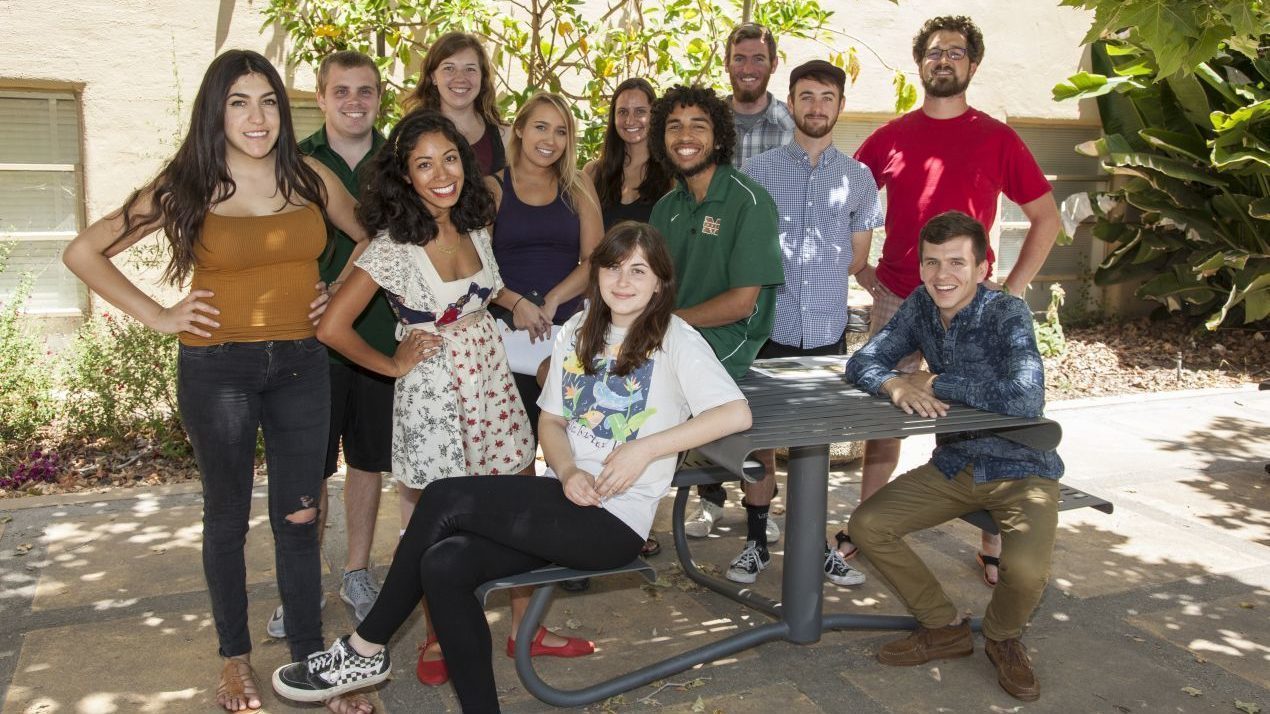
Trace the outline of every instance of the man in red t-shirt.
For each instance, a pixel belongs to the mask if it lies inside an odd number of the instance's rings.
[[[876,269],[868,265],[857,274],[857,280],[873,297],[871,334],[885,326],[905,298],[920,285],[918,242],[919,229],[931,218],[950,209],[969,214],[991,231],[1001,193],[1019,205],[1031,224],[1016,262],[1002,285],[987,281],[987,285],[1021,296],[1046,259],[1056,239],[1060,219],[1051,188],[1024,142],[1005,124],[969,106],[965,92],[982,59],[984,50],[982,33],[968,17],[941,16],[928,20],[914,39],[912,51],[924,89],[923,106],[877,129],[861,146],[854,157],[871,170],[879,188],[887,191],[884,250]],[[889,481],[899,459],[899,439],[866,441],[860,499],[866,499]],[[995,586],[1000,540],[985,534],[982,555],[985,582]],[[922,358],[917,352],[896,366],[900,371],[915,372]],[[845,556],[854,552],[849,540],[840,546]],[[990,271],[995,258],[990,247],[987,255]]]

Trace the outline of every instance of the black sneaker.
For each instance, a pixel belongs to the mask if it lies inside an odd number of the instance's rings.
[[[725,575],[728,580],[741,583],[754,583],[759,573],[767,567],[770,562],[770,556],[766,548],[759,548],[755,540],[747,541],[745,548],[731,563]]]
[[[311,654],[305,661],[288,664],[277,669],[273,674],[272,681],[275,692],[289,699],[300,702],[322,702],[347,692],[369,687],[388,679],[391,670],[387,647],[371,657],[360,656],[349,644],[347,635],[339,639],[327,650]]]

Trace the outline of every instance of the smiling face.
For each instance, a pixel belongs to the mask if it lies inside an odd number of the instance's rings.
[[[764,40],[759,38],[737,40],[729,49],[728,68],[734,99],[741,102],[747,103],[756,101],[766,93],[770,78],[776,67],[776,59],[770,56],[768,46]]]
[[[420,135],[407,158],[407,173],[405,179],[428,208],[434,217],[444,214],[458,203],[464,180],[464,172],[461,155],[456,145],[441,132],[431,132]]]
[[[366,66],[344,67],[332,62],[328,70],[324,89],[317,97],[317,102],[324,115],[327,133],[336,133],[348,139],[365,139],[373,129],[379,104],[380,94],[375,72]]]
[[[597,270],[597,279],[601,296],[611,314],[611,324],[621,328],[629,327],[642,313],[660,287],[660,283],[641,248],[635,247],[631,254],[618,265],[602,267]]]
[[[977,64],[972,63],[967,52],[967,40],[960,32],[941,30],[931,34],[926,45],[926,52],[919,66],[921,80],[927,96],[943,98],[956,96],[965,92],[977,68]],[[960,59],[955,60],[950,57],[948,51],[962,55]]]
[[[520,140],[521,155],[523,159],[540,168],[552,167],[564,154],[571,139],[566,121],[556,107],[545,101],[540,101],[528,114],[522,126],[515,130]]]
[[[467,47],[442,60],[432,75],[432,80],[437,89],[442,105],[452,110],[466,110],[475,102],[480,92],[482,84],[481,66],[476,50]]]
[[[629,89],[619,94],[614,103],[614,125],[620,138],[628,145],[639,144],[647,139],[651,107],[651,103],[643,91],[636,89]]]
[[[224,125],[227,156],[237,155],[260,160],[269,155],[277,141],[281,122],[277,95],[266,78],[258,73],[249,73],[241,76],[232,84],[225,102]]]
[[[713,166],[715,162],[715,149],[713,125],[707,112],[703,107],[679,105],[672,109],[666,119],[664,140],[668,155],[678,173],[685,177],[691,177]]]
[[[796,82],[795,86],[791,88],[789,107],[798,131],[811,138],[820,138],[830,134],[843,107],[844,99],[835,85],[824,83],[810,77],[804,77]]]
[[[957,236],[937,245],[924,241],[920,242],[921,258],[920,273],[922,281],[939,310],[943,322],[947,326],[958,312],[969,304],[975,296],[978,284],[986,279],[988,267],[986,259],[976,264],[973,240],[968,236]]]

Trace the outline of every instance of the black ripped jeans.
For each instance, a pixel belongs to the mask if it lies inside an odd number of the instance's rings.
[[[268,477],[269,515],[275,546],[276,579],[285,611],[286,631],[293,661],[323,648],[320,614],[321,576],[316,510],[318,506],[329,425],[329,369],[326,349],[315,337],[301,340],[227,343],[204,347],[180,346],[178,369],[178,400],[181,418],[190,439],[201,475],[204,502],[202,558],[222,657],[242,655],[252,650],[247,621],[246,571],[244,549],[249,523],[258,427],[263,430]],[[291,523],[286,516],[311,508],[313,512]]]
[[[426,486],[399,545],[378,599],[356,632],[369,642],[385,645],[425,596],[455,691],[465,714],[487,714],[500,711],[491,658],[492,641],[482,605],[476,598],[475,588],[486,581],[526,572],[551,563],[586,570],[603,570],[625,565],[637,556],[645,540],[617,517],[598,507],[580,507],[567,499],[555,478],[514,475],[444,478]]]

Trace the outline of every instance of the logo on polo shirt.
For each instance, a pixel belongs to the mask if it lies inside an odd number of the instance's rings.
[[[706,216],[703,223],[702,232],[708,235],[718,235],[721,228],[721,220],[718,218]]]

